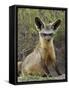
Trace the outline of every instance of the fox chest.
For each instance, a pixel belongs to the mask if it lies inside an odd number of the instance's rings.
[[[50,65],[55,63],[56,61],[56,57],[54,48],[50,48],[42,50],[42,59],[44,60],[45,64]]]

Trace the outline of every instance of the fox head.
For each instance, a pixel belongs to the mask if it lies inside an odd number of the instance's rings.
[[[39,37],[46,41],[50,41],[52,38],[53,40],[53,38],[55,34],[58,29],[59,25],[60,25],[61,21],[60,19],[57,20],[52,23],[50,23],[47,25],[46,26],[42,20],[39,19],[41,18],[35,17],[35,23],[39,33]]]

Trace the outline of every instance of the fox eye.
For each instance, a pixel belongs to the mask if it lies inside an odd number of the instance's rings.
[[[44,33],[41,33],[42,36],[53,36],[53,33],[48,34]]]
[[[48,34],[51,36],[53,36],[53,33],[50,33],[52,34]]]

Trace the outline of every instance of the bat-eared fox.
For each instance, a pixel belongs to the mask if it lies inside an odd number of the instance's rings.
[[[59,72],[58,67],[56,62],[56,58],[54,46],[53,39],[54,41],[54,37],[57,32],[59,26],[61,22],[61,20],[59,19],[53,22],[54,23],[48,23],[50,24],[46,25],[45,24],[39,17],[35,17],[35,23],[37,32],[38,30],[39,36],[39,41],[32,53],[29,54],[21,64],[20,62],[21,68],[20,66],[21,72],[21,74],[22,76],[27,75],[36,75],[45,76],[49,76],[47,75],[51,76],[51,74],[48,68],[49,66],[53,66],[55,71],[56,71],[58,75],[61,75],[60,70]]]

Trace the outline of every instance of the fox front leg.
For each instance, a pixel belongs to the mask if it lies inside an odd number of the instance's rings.
[[[43,77],[49,76],[52,77],[52,76],[49,71],[47,65],[44,63],[42,63],[42,67],[45,74],[44,73]]]
[[[62,75],[58,67],[57,62],[54,67],[56,72],[57,72],[58,75]]]
[[[44,69],[47,74],[47,76],[52,77],[52,75],[51,75],[47,66],[46,64],[44,67]]]

